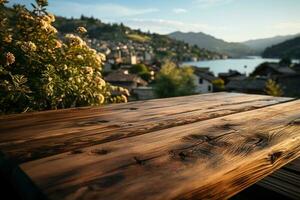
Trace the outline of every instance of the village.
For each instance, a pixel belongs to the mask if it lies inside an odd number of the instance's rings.
[[[284,59],[278,63],[274,62],[266,62],[259,65],[251,74],[247,75],[236,70],[229,69],[229,71],[215,74],[211,71],[209,66],[202,67],[192,66],[194,73],[195,94],[203,94],[223,91],[256,94],[265,94],[265,90],[268,80],[271,80],[277,83],[285,96],[294,97],[300,97],[300,90],[296,88],[300,83],[300,63],[293,63],[288,60]],[[144,100],[157,98],[152,88],[156,75],[160,70],[162,66],[162,62],[158,62],[151,47],[145,48],[145,46],[141,44],[132,42],[132,45],[114,44],[103,42],[101,44],[97,43],[98,50],[106,55],[106,61],[104,65],[104,79],[111,84],[126,88],[130,93],[129,100]],[[132,68],[138,67],[145,68],[149,71],[148,76],[142,76],[136,72],[132,73]],[[224,55],[223,57],[216,57],[211,59],[227,59]],[[181,67],[185,65],[177,61],[177,66]],[[189,60],[197,61],[197,58],[190,58]]]

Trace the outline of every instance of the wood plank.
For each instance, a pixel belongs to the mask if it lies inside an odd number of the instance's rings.
[[[75,152],[64,153],[22,164],[21,167],[43,191],[51,199],[169,199],[226,199],[268,175],[300,155],[300,100],[231,115],[152,132],[134,137],[130,137],[85,148],[79,149]]]
[[[266,177],[257,183],[258,185],[286,196],[292,199],[296,200],[300,199],[300,158],[298,158],[270,175]]]
[[[177,126],[196,122],[244,111],[256,109],[292,100],[289,98],[280,98],[258,95],[250,95],[231,93],[217,93],[208,95],[202,95],[145,101],[99,107],[73,109],[6,116],[0,117],[0,149],[19,162],[23,162],[40,158],[80,148],[143,134],[154,131]]]

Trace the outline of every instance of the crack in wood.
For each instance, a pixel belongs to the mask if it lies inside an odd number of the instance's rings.
[[[282,157],[283,153],[284,152],[279,151],[277,152],[275,152],[269,155],[270,160],[271,164],[274,164],[278,159]]]
[[[81,149],[75,149],[71,151],[71,154],[78,154],[83,153],[85,152]]]
[[[110,151],[107,149],[94,149],[90,151],[92,154],[101,155],[105,155],[111,152],[112,151]]]
[[[290,122],[289,125],[298,125],[296,126],[300,125],[300,118],[296,119]]]

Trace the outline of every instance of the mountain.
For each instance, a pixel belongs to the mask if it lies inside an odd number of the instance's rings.
[[[58,30],[61,34],[71,33],[75,31],[77,27],[82,26],[87,29],[87,37],[92,40],[99,44],[102,42],[105,42],[111,46],[109,47],[115,48],[118,46],[124,45],[130,47],[137,47],[132,51],[136,51],[138,49],[152,49],[155,56],[156,60],[170,59],[174,61],[189,61],[195,58],[202,59],[212,59],[221,58],[224,56],[220,53],[209,51],[209,50],[190,45],[182,41],[178,41],[167,36],[154,33],[147,32],[143,32],[140,30],[136,30],[126,26],[122,22],[121,24],[113,23],[105,23],[98,19],[91,17],[80,16],[82,17],[78,19],[71,18],[57,17],[54,25]],[[93,48],[97,49],[97,45]]]
[[[252,55],[254,52],[251,48],[244,44],[231,42],[227,42],[221,39],[218,39],[210,35],[200,32],[197,33],[193,32],[184,33],[184,32],[177,31],[170,34],[168,36],[172,38],[177,40],[186,42],[190,44],[191,45],[196,45],[202,48],[208,49],[209,50],[227,54],[232,57],[237,57],[249,55]]]
[[[261,39],[249,40],[242,43],[248,46],[252,49],[256,51],[256,52],[260,54],[261,53],[268,47],[278,44],[283,42],[294,38],[298,36],[300,36],[300,34],[293,34],[295,35],[277,36],[274,37]]]
[[[263,52],[262,56],[268,58],[285,58],[300,59],[300,36],[297,37],[270,47],[266,48],[267,49]]]

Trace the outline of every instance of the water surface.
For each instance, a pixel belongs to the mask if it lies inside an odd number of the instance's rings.
[[[218,73],[227,72],[228,72],[229,69],[236,70],[242,73],[246,73],[248,75],[259,65],[264,62],[279,62],[279,59],[267,59],[259,57],[247,57],[249,58],[238,59],[234,59],[216,60],[212,60],[193,62],[186,62],[182,64],[185,65],[190,65],[200,67],[209,67],[212,72],[216,75],[218,75]],[[295,61],[293,62],[297,62],[299,61]]]

